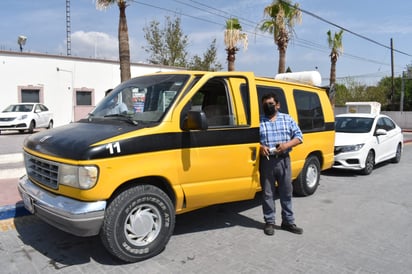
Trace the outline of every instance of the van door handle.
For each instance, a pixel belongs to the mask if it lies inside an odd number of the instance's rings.
[[[257,155],[257,151],[256,147],[252,147],[251,150],[251,159],[252,161],[256,161]]]

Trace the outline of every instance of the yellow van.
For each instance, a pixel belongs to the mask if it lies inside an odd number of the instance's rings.
[[[309,85],[256,77],[250,72],[216,72],[180,71],[152,74],[134,78],[121,84],[102,100],[87,118],[68,125],[37,133],[27,138],[24,144],[24,156],[27,175],[20,179],[18,187],[26,208],[31,212],[55,227],[78,236],[90,236],[100,234],[103,244],[110,253],[124,261],[133,262],[145,259],[158,254],[166,245],[174,229],[175,215],[214,204],[252,199],[260,189],[258,169],[260,100],[264,93],[275,92],[280,100],[282,112],[289,113],[299,124],[304,134],[304,143],[294,149],[291,155],[295,194],[304,196],[314,193],[318,185],[321,170],[330,168],[333,162],[334,134],[334,115],[325,89]]]

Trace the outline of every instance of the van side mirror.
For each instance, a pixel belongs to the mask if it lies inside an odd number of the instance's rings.
[[[208,125],[206,116],[204,112],[202,111],[188,111],[188,112],[183,124],[183,129],[186,130],[204,130],[208,129]]]

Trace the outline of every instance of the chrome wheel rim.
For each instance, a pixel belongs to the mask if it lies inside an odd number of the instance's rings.
[[[136,246],[144,246],[149,244],[154,241],[159,234],[162,226],[162,223],[160,211],[154,206],[150,204],[143,204],[134,208],[128,215],[125,221],[124,230],[125,235],[129,242]]]
[[[316,185],[318,177],[318,170],[315,165],[310,165],[307,170],[306,177],[306,183],[309,188],[313,188]]]

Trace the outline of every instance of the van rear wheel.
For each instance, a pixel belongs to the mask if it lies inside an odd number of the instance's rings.
[[[319,159],[315,156],[309,156],[306,160],[303,168],[301,172],[298,176],[293,182],[293,191],[295,195],[300,196],[308,196],[313,194],[316,190],[319,184],[320,174],[321,170],[320,169],[320,164]]]
[[[100,233],[101,240],[106,249],[113,255],[123,261],[130,262],[137,262],[155,256],[163,250],[168,242],[173,232],[175,223],[175,210],[170,198],[163,191],[156,187],[151,185],[139,185],[134,187],[129,188],[118,195],[111,201],[106,210],[104,223]]]

